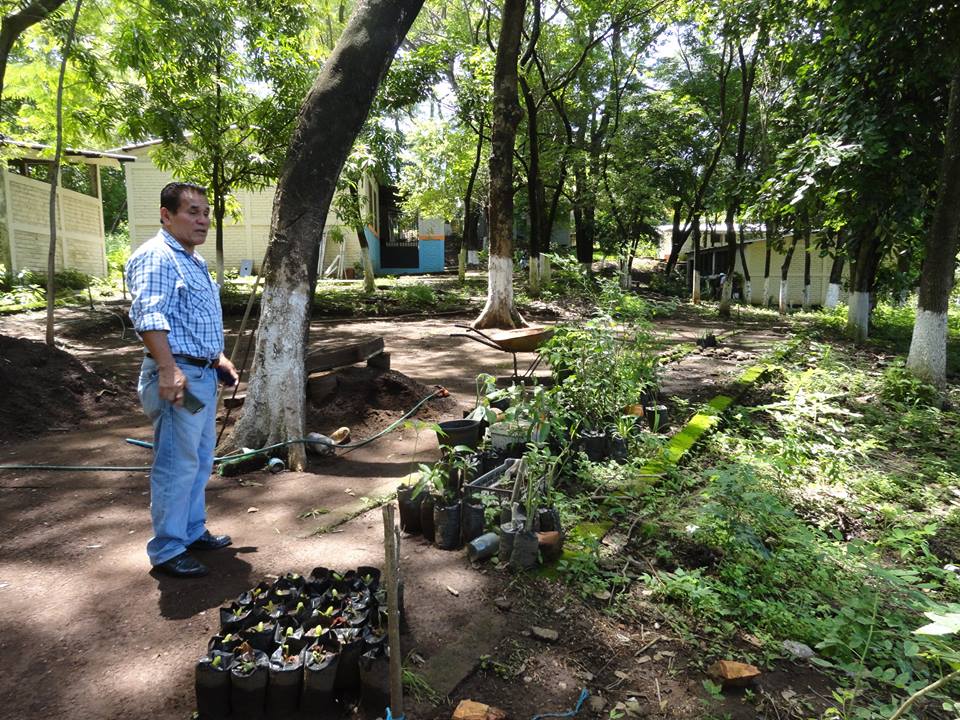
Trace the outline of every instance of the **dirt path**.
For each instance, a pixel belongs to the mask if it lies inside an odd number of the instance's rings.
[[[206,579],[185,582],[149,575],[144,546],[150,534],[146,472],[0,472],[0,515],[5,532],[0,543],[0,703],[17,718],[188,718],[193,708],[193,665],[218,625],[217,606],[269,575],[293,571],[307,573],[316,565],[345,569],[361,564],[382,565],[382,531],[379,510],[365,510],[373,499],[391,492],[416,461],[436,457],[436,441],[404,429],[349,455],[317,463],[310,473],[252,474],[238,480],[213,477],[208,492],[210,528],[233,535],[233,547],[205,556],[213,571]],[[427,662],[421,671],[441,690],[501,704],[515,717],[570,707],[608,652],[621,652],[648,631],[613,627],[587,614],[566,619],[568,604],[559,586],[550,597],[520,597],[509,614],[493,609],[493,600],[510,579],[494,569],[473,570],[462,552],[443,552],[416,539],[407,539],[402,551],[411,629],[404,642]],[[451,335],[451,318],[314,323],[312,336],[317,342],[383,335],[394,369],[429,387],[440,383],[450,389],[459,405],[447,417],[454,417],[472,401],[474,376],[481,371],[505,376],[512,369],[511,356]],[[108,418],[16,443],[0,441],[0,462],[145,466],[149,452],[124,443],[126,437],[149,439],[151,430],[129,394],[117,398]],[[119,383],[133,383],[141,350],[129,331],[122,338],[116,318],[89,319],[64,313],[64,327],[73,322],[67,349],[102,373],[113,373]],[[693,379],[699,372],[716,371],[718,384],[746,360],[731,356],[729,363],[698,354],[684,359],[666,375]],[[481,654],[513,652],[517,660],[508,678],[497,685],[497,673],[470,674]],[[43,334],[38,317],[0,318],[0,334],[38,338]],[[570,629],[558,646],[541,646],[523,634],[533,622]],[[772,338],[751,331],[730,342],[731,352],[755,353]],[[661,323],[670,343],[697,337],[698,323]],[[670,690],[694,705],[699,681],[684,681]],[[448,714],[423,705],[419,716]]]

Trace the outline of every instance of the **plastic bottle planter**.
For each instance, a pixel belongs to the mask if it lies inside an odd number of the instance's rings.
[[[500,537],[494,532],[490,532],[482,535],[470,541],[467,545],[467,555],[470,562],[477,563],[492,557],[498,552],[500,545]]]
[[[669,428],[669,419],[667,406],[659,404],[649,405],[644,407],[644,413],[649,425],[650,430],[654,432],[662,432]]]
[[[461,504],[461,539],[463,543],[468,543],[480,536],[484,533],[484,507],[481,502],[469,501],[465,499]]]
[[[208,656],[203,658],[197,663],[195,673],[195,687],[198,715],[201,720],[217,720],[228,717],[230,712],[230,679],[231,675],[230,670],[234,660],[233,654],[214,650]]]
[[[415,486],[405,485],[399,487],[397,492],[401,531],[411,534],[418,534],[422,531],[420,515],[420,510],[424,497],[423,492],[417,494],[416,498],[412,498]]]
[[[385,651],[385,647],[381,645],[362,654],[359,665],[361,689],[360,701],[368,717],[384,717],[386,708],[390,706],[389,655]]]
[[[424,539],[432,543],[435,538],[434,512],[435,497],[426,493],[420,493],[423,498],[421,505],[420,513],[421,529]]]
[[[531,569],[537,566],[539,555],[539,540],[536,533],[529,531],[521,530],[515,534],[509,560],[511,569],[522,571]]]
[[[291,654],[289,648],[281,645],[272,655],[269,662],[269,678],[266,702],[267,714],[269,718],[286,718],[296,712],[300,699],[303,670],[303,650],[298,651]]]
[[[481,438],[481,420],[462,419],[445,421],[437,423],[443,434],[438,433],[438,444],[452,447],[463,445],[475,450],[478,446]]]
[[[263,717],[264,713],[267,686],[269,679],[269,662],[265,653],[255,650],[251,650],[237,655],[231,670],[231,706],[233,710],[233,717],[245,720],[255,720]]]
[[[301,709],[311,717],[328,714],[334,703],[334,688],[339,658],[338,652],[318,644],[306,650],[305,654],[303,686],[303,693],[301,701]]]
[[[450,550],[455,550],[461,547],[461,504],[459,500],[452,504],[438,503],[434,508],[435,544],[439,549]]]

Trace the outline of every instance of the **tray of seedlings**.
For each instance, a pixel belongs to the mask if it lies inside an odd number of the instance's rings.
[[[275,718],[328,716],[357,701],[371,717],[381,716],[389,703],[387,617],[385,589],[380,586],[381,570],[364,566],[341,574],[324,567],[314,568],[307,577],[290,572],[271,582],[264,581],[220,608],[220,630],[209,641],[206,655],[197,662],[195,670],[196,703],[200,720],[227,718]],[[401,621],[402,617],[402,584],[398,593]]]

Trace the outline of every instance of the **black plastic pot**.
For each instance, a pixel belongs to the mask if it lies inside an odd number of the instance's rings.
[[[484,533],[484,505],[480,502],[463,500],[461,504],[461,539],[463,544],[468,543]]]
[[[522,529],[522,525],[516,522],[510,521],[501,524],[498,557],[501,563],[508,563],[512,553],[514,542],[518,532]]]
[[[450,505],[439,504],[434,507],[435,543],[439,549],[450,550],[457,550],[461,545],[461,530],[460,526],[461,516],[461,503],[459,500]]]
[[[452,447],[461,445],[476,449],[479,445],[481,434],[481,422],[477,420],[462,419],[445,421],[437,423],[444,434],[438,433],[438,444]]]
[[[435,536],[434,513],[435,500],[434,496],[426,493],[420,493],[423,498],[420,511],[421,531],[424,539],[430,542],[434,542]]]
[[[358,566],[357,573],[360,578],[371,594],[375,593],[379,587],[382,575],[380,568],[369,566]]]
[[[483,475],[499,467],[503,463],[506,458],[506,454],[498,450],[491,448],[482,451],[478,454],[479,462],[479,474]]]
[[[581,430],[579,437],[581,446],[590,461],[595,462],[601,461],[606,457],[608,449],[608,441],[606,433],[602,431],[586,430]]]
[[[240,632],[256,622],[262,617],[257,608],[252,605],[238,605],[232,602],[229,606],[221,607],[219,611],[221,634],[231,633],[235,634]]]
[[[559,511],[554,507],[542,507],[537,510],[534,520],[534,530],[537,532],[561,531],[561,524]]]
[[[240,634],[226,633],[221,635],[219,634],[211,637],[208,646],[208,652],[218,651],[225,653],[234,654],[237,649],[244,641]]]
[[[269,681],[267,691],[266,705],[267,717],[271,720],[280,720],[291,717],[296,711],[300,700],[303,672],[303,651],[290,654],[284,654],[284,647],[279,647],[270,658],[269,669]]]
[[[326,715],[332,708],[334,700],[334,688],[339,660],[339,656],[337,652],[326,648],[320,645],[306,649],[303,670],[303,692],[301,702],[301,710],[310,717],[316,717]]]
[[[269,678],[269,661],[266,654],[256,650],[237,656],[231,670],[231,705],[234,718],[242,718],[246,720],[252,720],[262,718],[264,714],[267,686]]]
[[[368,651],[361,656],[359,668],[360,672],[361,691],[360,698],[361,704],[369,717],[384,717],[386,709],[390,704],[389,658],[382,648]]]
[[[669,420],[668,409],[666,405],[658,404],[654,405],[649,405],[644,407],[644,415],[647,419],[648,425],[653,432],[662,432],[669,428]]]
[[[528,570],[533,569],[537,565],[539,557],[539,540],[535,532],[520,531],[514,537],[509,562],[512,569],[517,570]]]
[[[195,678],[195,690],[198,713],[200,720],[217,720],[228,717],[230,713],[230,671],[233,661],[233,654],[214,650],[208,656],[201,659],[196,665]]]
[[[618,435],[611,435],[609,443],[609,454],[611,458],[621,464],[626,461],[628,452],[626,440],[622,437]]]
[[[417,494],[416,498],[413,497],[414,487],[405,485],[399,487],[397,492],[401,531],[411,534],[417,534],[421,532],[421,527],[420,510],[425,494],[421,492]]]

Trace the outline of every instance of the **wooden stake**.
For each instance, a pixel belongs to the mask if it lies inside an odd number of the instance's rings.
[[[403,718],[402,658],[400,644],[400,624],[398,594],[399,566],[399,532],[395,525],[393,503],[388,503],[382,507],[384,523],[385,551],[385,570],[388,612],[387,616],[388,634],[390,691],[391,701],[391,713],[394,718]]]

